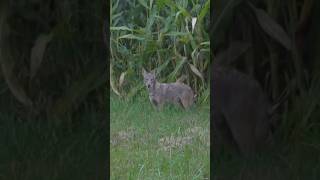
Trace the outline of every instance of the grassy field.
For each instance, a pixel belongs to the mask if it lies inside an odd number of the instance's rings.
[[[106,138],[107,134],[106,129],[100,123],[97,117],[97,113],[92,112],[83,114],[83,119],[79,119],[76,124],[71,127],[64,123],[58,125],[43,119],[38,121],[28,121],[20,120],[9,114],[0,113],[0,180],[35,180],[39,179],[54,180],[66,180],[77,179],[81,180],[96,179],[105,179],[107,175],[107,153]]]
[[[206,105],[198,105],[189,111],[185,111],[177,107],[171,106],[165,108],[159,112],[153,109],[146,95],[128,102],[112,96],[110,100],[111,134],[110,132],[111,179],[209,179],[210,170],[210,163],[209,156],[210,152],[209,139],[210,134],[209,129],[209,114],[210,110],[209,103]]]

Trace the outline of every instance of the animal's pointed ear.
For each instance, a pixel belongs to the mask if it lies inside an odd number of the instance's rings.
[[[154,68],[150,73],[154,75],[155,77],[156,71]]]
[[[145,69],[143,68],[142,67],[142,72],[143,76],[147,73]]]

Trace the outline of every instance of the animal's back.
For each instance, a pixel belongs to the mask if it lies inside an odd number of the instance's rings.
[[[194,100],[194,94],[192,90],[189,86],[185,84],[180,82],[175,82],[177,83],[160,83],[159,92],[167,102],[172,102],[182,104],[183,107],[186,108],[190,107],[193,104]]]

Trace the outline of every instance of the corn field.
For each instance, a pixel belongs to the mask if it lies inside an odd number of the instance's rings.
[[[210,1],[196,0],[180,0],[176,1],[166,0],[149,1],[145,0],[130,0],[126,1],[112,0],[110,6],[110,84],[112,92],[123,98],[128,99],[135,96],[143,87],[141,72],[142,68],[149,70],[156,69],[158,80],[164,82],[172,82],[183,75],[187,77],[186,83],[190,85],[194,89],[197,94],[203,94],[203,101],[209,96],[210,50],[210,44],[208,31],[209,25]]]

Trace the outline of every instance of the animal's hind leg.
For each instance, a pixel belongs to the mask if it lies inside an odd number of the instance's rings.
[[[179,98],[179,100],[182,108],[183,107],[185,109],[189,109],[191,107],[191,103],[189,102],[188,97],[183,97],[185,98]]]
[[[177,98],[177,100],[175,102],[176,105],[183,108],[183,109],[187,109],[185,104],[182,98],[178,97],[180,98]]]

